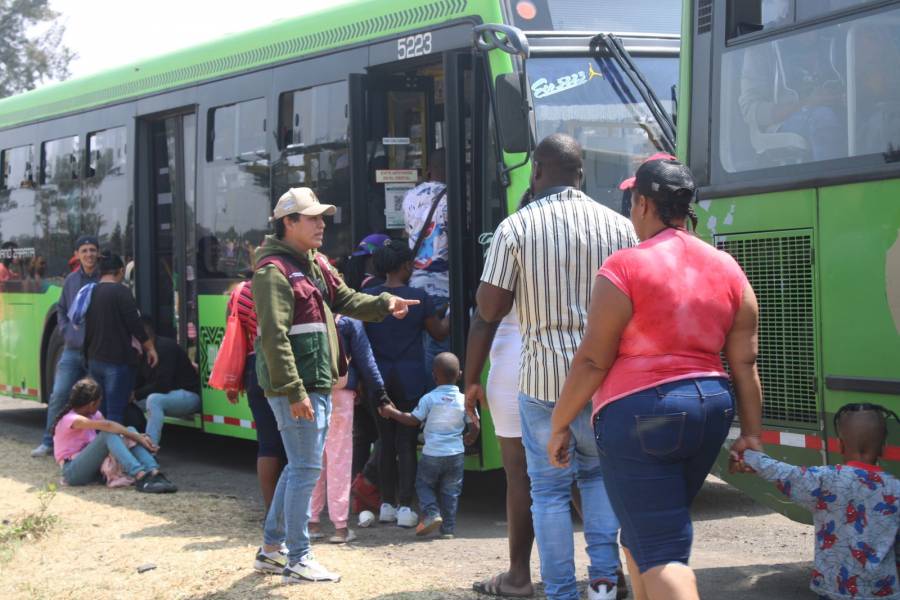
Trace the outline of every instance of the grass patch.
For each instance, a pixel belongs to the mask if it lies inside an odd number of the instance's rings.
[[[48,534],[59,521],[59,517],[49,512],[49,507],[57,492],[57,485],[49,484],[37,492],[39,506],[37,510],[13,520],[4,520],[0,526],[0,562],[6,562],[11,559],[16,549],[21,543],[39,540]]]

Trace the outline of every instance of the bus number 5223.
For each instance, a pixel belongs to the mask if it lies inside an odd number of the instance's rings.
[[[398,39],[397,55],[399,60],[427,55],[432,52],[432,34],[428,32],[423,34],[418,34],[404,38]]]

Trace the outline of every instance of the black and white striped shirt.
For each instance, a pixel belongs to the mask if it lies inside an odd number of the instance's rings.
[[[506,218],[495,231],[487,255],[481,281],[514,292],[522,338],[522,356],[520,374],[520,392],[545,401],[554,402],[559,398],[564,381],[585,331],[592,288],[597,272],[604,260],[617,250],[635,245],[637,241],[631,221],[573,188],[567,188],[536,201]]]

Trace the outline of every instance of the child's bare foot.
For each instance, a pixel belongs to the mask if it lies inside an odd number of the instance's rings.
[[[308,527],[309,534],[309,538],[311,541],[316,540],[320,540],[325,537],[321,530],[320,523],[309,522]]]
[[[335,534],[327,540],[331,543],[338,544],[351,542],[357,539],[355,532],[354,532],[346,527],[336,529]]]

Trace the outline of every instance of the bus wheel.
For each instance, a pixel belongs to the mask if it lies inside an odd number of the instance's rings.
[[[42,402],[48,405],[52,391],[56,369],[64,348],[64,339],[58,328],[54,327],[46,346],[43,371],[41,393]]]

